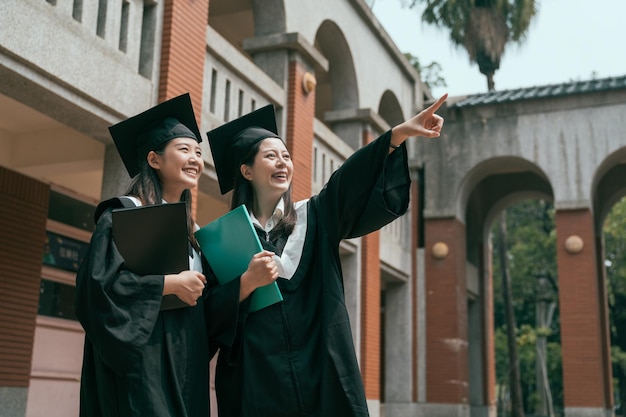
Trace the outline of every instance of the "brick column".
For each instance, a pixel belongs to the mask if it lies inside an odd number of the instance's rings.
[[[0,402],[3,406],[2,413],[15,416],[24,415],[30,378],[35,326],[38,307],[41,277],[41,265],[45,242],[49,197],[49,185],[40,182],[4,168],[0,166],[0,236],[0,332],[1,336],[0,349]]]
[[[381,284],[379,250],[380,232],[374,232],[362,238],[361,258],[362,272],[362,288],[361,333],[362,339],[361,361],[360,366],[367,400],[381,400],[380,386],[381,336]]]
[[[493,275],[492,264],[493,266],[492,252],[487,244],[482,244],[482,256],[478,259],[482,259],[483,264],[479,268],[479,276],[481,280],[481,294],[483,313],[483,343],[484,349],[483,353],[484,391],[484,405],[490,409],[497,408],[495,349],[493,294]]]
[[[202,112],[202,106],[204,71],[204,66],[206,54],[206,29],[208,21],[209,0],[167,0],[164,5],[163,24],[158,101],[161,102],[189,91],[199,126]],[[193,198],[193,205],[192,210],[195,216],[197,204],[197,188],[193,188],[192,192]]]
[[[565,409],[566,416],[604,416],[612,406],[605,401],[612,389],[610,365],[603,358],[608,357],[609,342],[604,323],[606,323],[606,309],[603,304],[601,287],[605,283],[598,277],[593,216],[590,210],[561,210],[556,213],[557,247],[557,257],[561,330],[563,380]],[[571,237],[582,238],[583,246],[579,253],[566,250],[566,240]]]
[[[208,19],[209,0],[166,0],[164,6],[159,87],[159,103],[186,92],[190,92],[194,109],[197,115],[201,114],[204,71],[204,65],[206,54],[206,30]]]
[[[297,201],[311,197],[313,138],[314,138],[313,125],[315,114],[315,91],[306,94],[302,87],[302,80],[308,69],[299,60],[291,60],[289,64],[289,72],[287,106],[288,112],[285,136],[288,149],[294,162],[294,179],[292,185],[293,200]]]
[[[458,219],[430,219],[425,222],[425,259],[426,291],[426,382],[426,398],[429,408],[428,416],[460,415],[468,401],[468,346],[467,311],[465,227]],[[437,260],[433,255],[433,246],[437,243],[444,243],[448,248],[448,255]]]
[[[361,312],[361,357],[360,366],[367,400],[377,401],[381,400],[381,284],[380,261],[380,232],[376,231],[361,238],[362,243],[361,252],[362,277],[361,284],[362,307]],[[370,142],[375,138],[370,130],[365,130],[362,137],[363,145]]]
[[[420,184],[421,178],[414,170],[411,174],[412,178],[411,191],[411,209],[411,252],[413,255],[411,261],[412,274],[409,279],[412,281],[411,295],[413,302],[411,306],[411,322],[413,326],[413,331],[411,343],[412,355],[411,371],[413,384],[411,392],[411,399],[414,403],[418,401],[418,393],[419,385],[418,368],[419,364],[418,357],[418,323],[418,276],[418,250],[420,246],[419,235],[420,237],[420,218],[422,211],[422,204],[420,192]]]

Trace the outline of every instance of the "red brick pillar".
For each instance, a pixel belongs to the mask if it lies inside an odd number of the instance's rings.
[[[608,357],[609,342],[606,327],[606,308],[603,304],[603,280],[599,279],[598,274],[593,216],[590,210],[561,210],[556,212],[557,248],[557,258],[559,289],[564,396],[565,408],[570,410],[570,415],[575,415],[573,408],[595,409],[595,411],[585,410],[586,415],[603,415],[604,411],[612,408],[611,382],[612,374],[610,366],[604,358]],[[583,246],[579,252],[566,249],[566,243],[574,243],[578,237],[582,240]]]
[[[497,407],[496,384],[495,345],[494,327],[493,286],[494,279],[492,267],[493,263],[492,252],[486,243],[482,247],[482,253],[479,259],[483,259],[483,264],[479,269],[482,273],[480,276],[482,280],[482,292],[481,296],[483,309],[483,318],[484,328],[482,329],[484,345],[483,358],[484,386],[483,384],[484,396],[484,405],[493,408]]]
[[[468,349],[466,269],[465,226],[457,219],[430,219],[425,221],[425,268],[426,290],[426,384],[426,401],[431,404],[463,405],[468,403]],[[436,244],[438,249],[443,249],[443,243],[447,246],[447,255],[436,259],[433,250]]]
[[[379,253],[380,243],[380,232],[374,232],[363,237],[361,252],[362,278],[361,288],[362,294],[361,325],[361,355],[360,366],[365,389],[366,399],[371,400],[379,400],[381,396],[381,316],[381,282]]]
[[[381,396],[381,285],[380,262],[380,232],[376,231],[361,238],[362,245],[361,250],[361,274],[362,278],[361,285],[361,351],[360,366],[367,400],[380,400]],[[374,138],[371,132],[366,131],[363,135],[363,144],[371,142]]]
[[[0,387],[13,387],[24,388],[29,387],[36,316],[38,309],[41,275],[41,266],[46,236],[46,224],[50,189],[48,185],[4,168],[0,167],[0,333]]]
[[[421,214],[420,187],[421,176],[415,171],[411,173],[412,178],[411,191],[411,204],[410,208],[411,212],[411,252],[413,255],[411,258],[411,265],[412,273],[410,277],[412,281],[411,297],[413,301],[411,307],[411,322],[414,328],[412,338],[411,371],[413,384],[411,394],[411,399],[413,403],[418,401],[419,378],[418,375],[419,371],[418,354],[418,334],[420,329],[418,329],[418,283],[418,251],[420,247],[420,243],[419,239],[420,233],[420,218]]]
[[[285,136],[288,149],[294,162],[294,177],[292,185],[293,200],[297,201],[311,197],[313,138],[314,138],[313,125],[315,114],[315,90],[310,91],[307,95],[302,87],[302,80],[307,70],[299,60],[291,60],[289,64],[288,94],[287,103],[288,113]]]
[[[202,110],[202,103],[204,72],[204,66],[206,54],[206,29],[208,21],[209,0],[167,0],[164,5],[163,28],[158,101],[161,102],[187,92],[190,93],[198,124],[200,121],[200,117]],[[193,212],[195,217],[197,202],[197,187],[191,191],[193,195]]]

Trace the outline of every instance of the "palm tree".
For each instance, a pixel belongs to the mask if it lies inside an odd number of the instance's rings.
[[[469,54],[470,61],[478,64],[479,71],[487,77],[487,86],[489,91],[495,90],[494,75],[499,66],[507,43],[512,42],[520,43],[524,41],[532,19],[536,15],[538,1],[532,0],[411,0],[409,7],[425,4],[422,18],[426,23],[448,29],[451,40],[455,46],[464,48]],[[506,311],[507,337],[509,350],[510,382],[513,417],[524,417],[523,403],[521,396],[521,383],[515,337],[515,317],[511,303],[510,284],[510,276],[506,260],[506,245],[507,237],[505,213],[502,213],[498,223],[498,239],[503,282],[504,302]]]
[[[538,2],[534,0],[411,0],[410,7],[414,7],[419,4],[425,4],[425,9],[422,14],[422,19],[427,23],[449,30],[451,40],[455,46],[463,47],[468,53],[471,61],[478,64],[480,72],[487,77],[488,91],[495,90],[494,74],[499,68],[506,44],[510,42],[523,43],[532,19],[536,15]]]

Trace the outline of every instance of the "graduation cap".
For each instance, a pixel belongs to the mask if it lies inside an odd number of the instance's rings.
[[[109,127],[110,133],[125,166],[131,178],[138,174],[142,161],[146,159],[148,153],[174,138],[185,137],[195,139],[199,144],[202,140],[194,113],[189,92],[159,104],[135,116]]]
[[[208,139],[212,153],[221,193],[224,194],[233,189],[235,175],[252,147],[261,140],[268,138],[277,138],[282,139],[278,136],[274,106],[270,104],[207,132]]]

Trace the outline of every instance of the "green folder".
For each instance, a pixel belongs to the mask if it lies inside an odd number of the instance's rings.
[[[241,205],[206,225],[194,233],[204,256],[213,270],[220,284],[224,284],[241,275],[247,270],[250,261],[255,254],[261,252],[263,248],[255,231],[245,205]],[[273,283],[256,289],[251,296],[249,311],[256,311],[284,300],[277,284]]]

